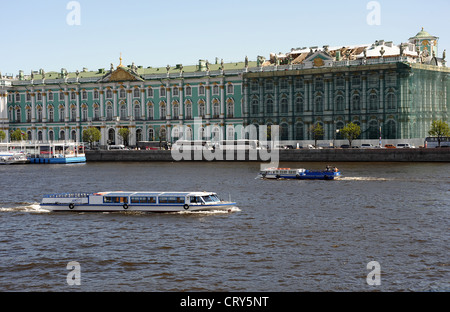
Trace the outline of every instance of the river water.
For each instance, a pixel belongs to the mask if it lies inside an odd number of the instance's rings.
[[[33,165],[1,166],[0,229],[0,291],[141,291],[164,292],[199,291],[227,292],[382,291],[450,291],[449,228],[450,204],[450,163],[336,163],[344,177],[338,181],[277,181],[255,179],[261,164],[240,162],[126,163],[118,162],[65,165]],[[52,213],[40,209],[39,202],[43,194],[61,192],[92,192],[110,190],[188,191],[193,190],[215,191],[224,199],[236,201],[239,208],[230,212],[195,212],[158,214],[146,213]],[[72,261],[79,263],[79,285],[69,286],[68,276],[75,267],[66,267]],[[287,163],[280,166],[295,168],[324,169],[325,163]],[[375,275],[374,267],[368,265],[372,260],[379,264]]]

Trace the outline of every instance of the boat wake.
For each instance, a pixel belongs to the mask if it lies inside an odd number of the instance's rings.
[[[336,180],[345,181],[391,181],[395,179],[382,178],[380,177],[340,177],[340,178]]]
[[[233,207],[227,210],[219,210],[191,211],[185,211],[173,212],[169,212],[169,214],[181,214],[186,215],[184,214],[195,215],[208,215],[223,214],[227,214],[235,212],[240,212],[241,210],[237,207]]]
[[[22,212],[41,213],[48,213],[49,211],[40,207],[41,206],[37,203],[20,203],[18,206],[17,204],[12,207],[5,207],[0,204],[0,212]]]

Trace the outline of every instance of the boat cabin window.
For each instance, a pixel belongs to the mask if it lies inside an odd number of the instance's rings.
[[[156,203],[156,197],[144,197],[138,196],[140,197],[133,196],[135,197],[131,197],[130,201],[132,202],[130,203],[135,203],[148,204],[152,204]]]
[[[202,203],[201,197],[199,196],[191,196],[190,199],[190,203]]]
[[[110,196],[105,196],[104,199],[104,203],[122,203],[128,203],[128,197]]]
[[[159,203],[167,203],[184,204],[185,202],[185,197],[177,196],[160,196],[159,199]]]
[[[203,201],[206,203],[216,202],[220,201],[220,199],[216,197],[218,196],[213,195],[210,195],[206,196],[202,196]]]

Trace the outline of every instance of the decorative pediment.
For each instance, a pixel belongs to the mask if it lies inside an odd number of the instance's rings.
[[[116,70],[115,70],[107,74],[103,77],[101,78],[99,82],[116,82],[135,81],[143,81],[143,79],[136,73],[126,67],[119,66]]]
[[[322,51],[316,51],[308,56],[304,61],[303,63],[313,63],[311,64],[315,67],[321,67],[331,62],[333,62],[333,58],[328,54]]]

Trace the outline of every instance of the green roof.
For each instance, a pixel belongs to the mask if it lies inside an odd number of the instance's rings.
[[[414,38],[418,38],[416,39],[423,38],[438,38],[434,36],[433,36],[422,28],[422,30],[421,31],[417,33],[415,37],[411,37]]]
[[[140,76],[156,74],[166,74],[167,72],[166,67],[148,67],[138,66],[136,71]],[[98,77],[99,79],[106,75],[110,72],[110,68],[102,68],[92,71],[79,71],[79,78],[91,78]],[[226,71],[244,69],[245,67],[245,62],[234,62],[232,63],[224,63],[224,70]],[[199,65],[191,65],[183,66],[183,72],[186,73],[200,72]],[[45,79],[61,79],[61,73],[55,71],[45,72]],[[179,73],[180,71],[178,65],[173,66],[171,65],[169,70],[169,74]],[[217,71],[221,69],[221,64],[209,64],[210,71]],[[76,78],[76,72],[67,72],[67,78]],[[249,67],[256,67],[257,63],[256,61],[249,61],[248,64]],[[38,73],[34,73],[34,79],[38,80],[42,79],[42,75]],[[131,70],[131,65],[126,66],[122,67],[128,71]],[[30,80],[30,76],[26,75],[26,80]],[[207,73],[206,72],[206,64],[203,72]]]

